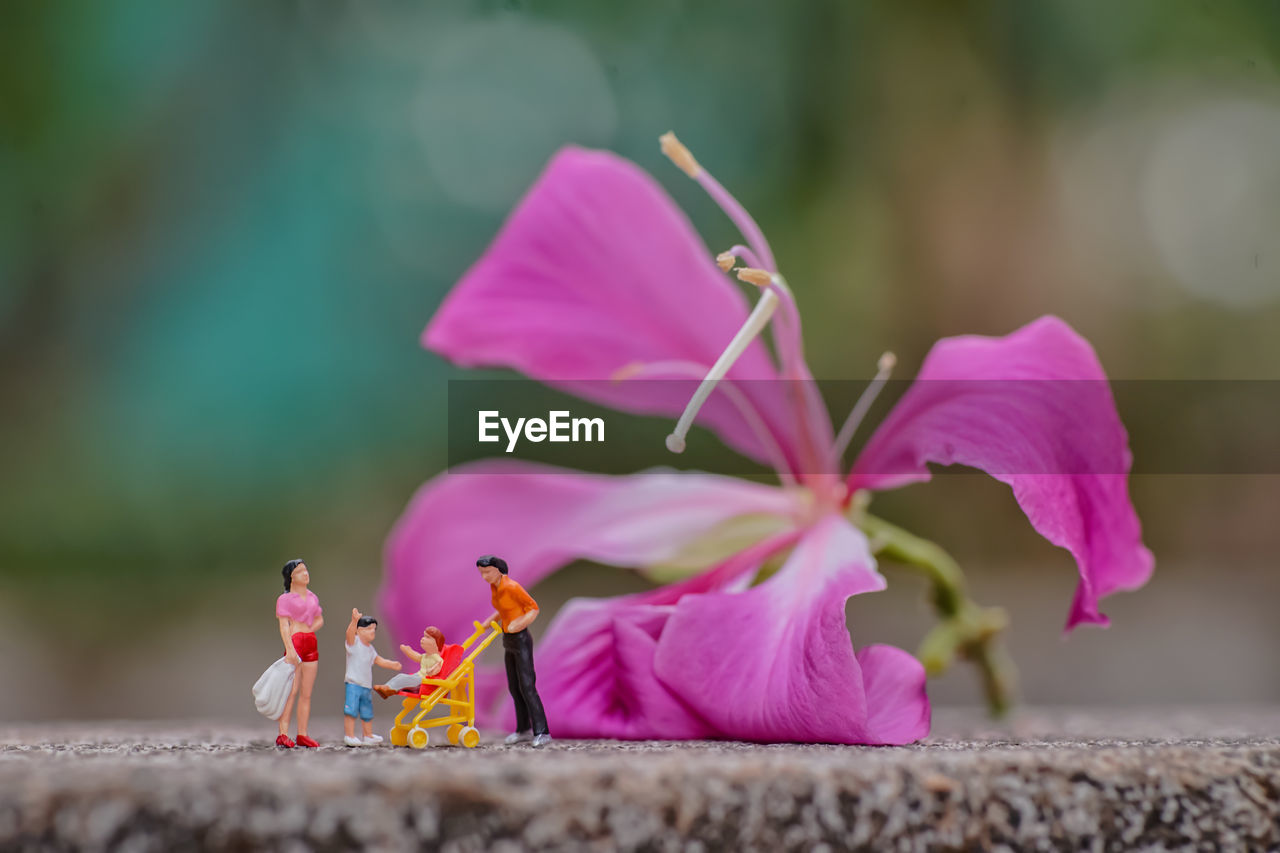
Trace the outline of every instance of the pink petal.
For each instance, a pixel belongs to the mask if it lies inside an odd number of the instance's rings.
[[[868,711],[868,730],[874,734],[876,744],[902,744],[914,742],[928,736],[931,720],[931,709],[925,693],[926,674],[921,663],[910,653],[892,646],[876,644],[860,649],[855,656],[861,669]]]
[[[538,660],[550,660],[554,665],[539,672],[539,691],[556,734],[567,737],[638,739],[693,739],[717,736],[717,732],[654,675],[654,658],[658,642],[675,603],[687,594],[728,588],[751,577],[771,554],[793,543],[800,534],[792,531],[776,536],[734,555],[715,569],[684,581],[638,594],[608,599],[573,599],[560,610],[537,650]],[[515,716],[509,709],[502,718],[509,727]]]
[[[557,737],[640,739],[696,739],[711,736],[711,729],[653,676],[652,664],[656,640],[666,619],[665,610],[628,597],[620,599],[575,599],[564,606],[536,652],[540,665],[539,692]],[[509,728],[514,715],[509,708],[502,717]]]
[[[659,639],[653,668],[661,682],[690,706],[722,736],[760,742],[906,743],[927,735],[929,718],[923,667],[909,655],[867,651],[868,671],[855,656],[845,622],[845,603],[850,596],[885,588],[863,535],[843,519],[832,514],[810,529],[776,575],[759,585],[740,592],[717,591],[684,595],[677,603]]]
[[[459,642],[472,632],[472,622],[491,614],[490,591],[475,569],[476,558],[489,552],[504,557],[511,567],[511,575],[530,591],[541,578],[574,559],[583,558],[625,567],[642,567],[666,560],[714,526],[735,516],[755,513],[790,515],[796,498],[781,489],[730,478],[659,470],[622,477],[584,474],[543,465],[506,460],[459,467],[426,483],[416,494],[390,534],[384,550],[385,572],[378,613],[398,641],[416,640],[425,625],[438,625],[451,642]]]
[[[423,334],[423,345],[464,366],[505,366],[592,400],[631,412],[672,416],[680,414],[696,386],[696,380],[609,382],[620,369],[639,363],[679,361],[710,367],[745,320],[748,304],[739,289],[721,271],[680,210],[653,179],[632,163],[609,153],[569,147],[558,153],[509,218],[493,244],[450,293]],[[698,418],[739,451],[766,463],[772,458],[725,395],[716,393]],[[778,382],[747,382],[739,384],[786,455],[790,452],[794,415]],[[757,340],[728,374],[730,380],[776,379],[778,375],[764,347]]]
[[[932,348],[914,384],[875,433],[855,463],[849,479],[850,489],[886,489],[931,478],[926,463],[963,464],[979,468],[1012,487],[1015,497],[1037,531],[1075,556],[1081,578],[1067,622],[1067,630],[1082,622],[1108,624],[1098,609],[1098,600],[1116,591],[1138,588],[1150,577],[1154,558],[1142,544],[1140,525],[1128,494],[1127,475],[1132,461],[1127,439],[1101,365],[1089,344],[1059,318],[1046,316],[1002,338],[967,336],[941,340]]]

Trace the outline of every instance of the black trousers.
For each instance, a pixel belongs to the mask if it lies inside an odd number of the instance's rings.
[[[534,666],[532,640],[526,629],[515,633],[503,633],[503,646],[509,691],[514,701],[516,713],[516,731],[523,733],[532,729],[533,734],[549,734],[548,725],[542,703],[536,688],[536,676]]]

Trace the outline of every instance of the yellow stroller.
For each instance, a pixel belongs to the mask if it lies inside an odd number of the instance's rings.
[[[428,693],[399,692],[404,697],[402,711],[397,715],[390,733],[390,743],[394,746],[409,746],[416,749],[424,749],[429,743],[428,728],[447,726],[446,735],[451,744],[472,748],[479,744],[479,733],[475,726],[475,693],[474,660],[503,632],[499,624],[491,621],[487,625],[474,621],[475,632],[461,644],[466,656],[447,677],[422,679],[423,687],[435,687]],[[427,717],[438,704],[448,709],[447,716]]]

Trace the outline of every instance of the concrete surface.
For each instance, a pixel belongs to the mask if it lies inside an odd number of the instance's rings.
[[[901,748],[696,743],[559,741],[542,751],[487,743],[475,750],[433,746],[422,752],[385,748],[276,751],[271,722],[249,730],[210,723],[160,725],[105,723],[0,726],[0,849],[248,849],[437,848],[448,850],[583,849],[663,850],[1170,849],[1280,849],[1280,709],[1151,710],[1123,712],[1023,711],[1007,724],[993,725],[974,713],[939,710],[929,742]],[[336,720],[312,728],[329,745],[338,740]]]

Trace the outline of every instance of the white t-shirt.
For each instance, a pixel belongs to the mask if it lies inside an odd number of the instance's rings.
[[[371,689],[373,680],[372,669],[377,653],[372,644],[366,644],[358,637],[353,645],[346,645],[346,665],[345,682]]]

